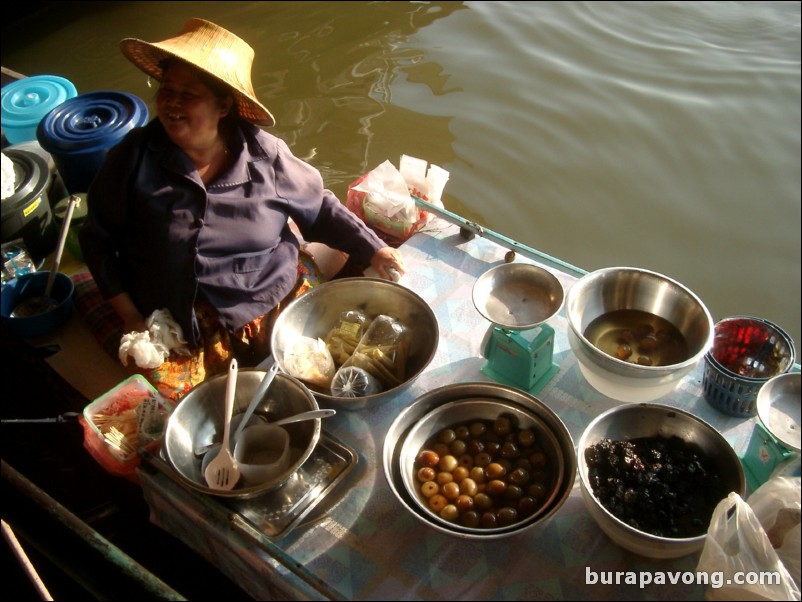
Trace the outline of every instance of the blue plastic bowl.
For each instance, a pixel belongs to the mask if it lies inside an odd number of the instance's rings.
[[[35,337],[48,334],[56,330],[68,320],[72,312],[74,285],[70,277],[60,272],[56,274],[51,296],[57,302],[57,306],[51,310],[41,314],[28,317],[11,317],[12,313],[20,303],[28,299],[39,296],[43,297],[50,271],[43,271],[26,274],[11,280],[3,287],[1,296],[2,304],[2,317],[12,332],[23,337]]]

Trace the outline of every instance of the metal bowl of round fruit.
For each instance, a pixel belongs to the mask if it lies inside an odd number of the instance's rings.
[[[466,539],[487,540],[515,536],[543,525],[559,510],[570,494],[576,474],[576,456],[570,433],[556,414],[536,398],[517,389],[494,383],[476,382],[445,386],[423,395],[401,413],[392,424],[385,440],[383,457],[386,477],[397,498],[414,517],[440,532]]]

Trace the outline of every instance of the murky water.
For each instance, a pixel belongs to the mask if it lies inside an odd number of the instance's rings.
[[[145,77],[123,58],[116,44],[126,35],[156,42],[176,32],[188,17],[199,16],[218,22],[244,37],[257,50],[253,78],[258,95],[278,119],[274,132],[323,172],[329,186],[344,200],[348,184],[388,158],[396,163],[402,153],[426,159],[451,172],[444,199],[447,208],[504,235],[587,270],[629,264],[661,272],[685,284],[704,299],[715,319],[743,313],[778,322],[800,346],[800,6],[799,2],[300,2],[153,2],[67,3],[18,23],[3,22],[2,65],[29,75],[47,73],[68,77],[81,92],[114,88],[151,100]]]

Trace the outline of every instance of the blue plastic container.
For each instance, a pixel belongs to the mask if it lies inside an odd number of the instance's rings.
[[[58,105],[77,96],[76,88],[68,79],[54,75],[38,75],[20,79],[10,83],[2,88],[2,130],[11,145],[37,140],[37,128],[42,118]]]
[[[149,116],[147,107],[143,100],[132,94],[113,91],[99,91],[79,95],[50,111],[40,122],[37,131],[37,138],[42,148],[51,154],[67,190],[71,194],[86,192],[105,159],[107,152],[118,143],[134,128],[143,126],[147,123]]]
[[[46,285],[50,275],[50,271],[42,271],[25,274],[8,282],[0,294],[2,304],[0,310],[3,319],[13,333],[23,337],[35,337],[49,334],[63,325],[71,317],[73,305],[74,284],[71,278],[65,274],[60,272],[56,274],[50,297],[58,304],[52,310],[36,315],[25,317],[16,317],[11,315],[20,303],[32,298],[43,296],[46,289]]]

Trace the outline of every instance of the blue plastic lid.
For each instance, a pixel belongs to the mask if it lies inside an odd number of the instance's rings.
[[[149,117],[147,106],[139,97],[128,93],[113,91],[99,91],[79,95],[61,104],[49,112],[40,122],[37,131],[37,137],[42,148],[52,153],[93,152],[108,149],[120,142],[131,129],[145,125]]]
[[[2,88],[2,121],[4,129],[18,127],[35,127],[42,118],[55,107],[69,99],[76,97],[77,93],[75,86],[68,80],[62,77],[51,75],[38,75],[20,79],[10,83]]]

